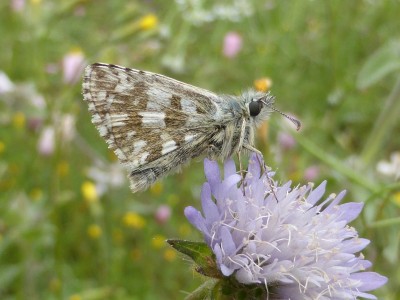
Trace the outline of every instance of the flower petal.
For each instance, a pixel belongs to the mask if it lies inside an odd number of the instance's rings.
[[[325,191],[327,181],[323,181],[320,185],[309,194],[307,198],[307,202],[313,205],[317,203],[322,197]]]
[[[338,214],[340,214],[340,220],[344,220],[348,223],[349,223],[355,219],[360,213],[361,212],[364,205],[365,204],[361,203],[360,203],[351,202],[340,205],[340,206]]]
[[[213,186],[221,182],[220,171],[218,165],[219,164],[215,161],[212,161],[206,158],[204,161],[204,170],[207,181],[210,183],[212,190],[213,188]]]
[[[236,174],[236,167],[234,162],[233,159],[229,159],[225,162],[224,167],[224,177],[226,178],[232,175]]]
[[[358,280],[362,283],[360,287],[359,285],[357,288],[361,292],[374,290],[382,286],[387,283],[388,279],[388,278],[377,273],[373,272],[358,272],[360,273],[355,273],[351,274],[350,278],[354,280]]]
[[[219,220],[219,211],[217,206],[212,199],[210,186],[207,182],[203,184],[203,185],[201,193],[201,202],[204,215],[206,219],[207,223],[211,223],[215,222]]]

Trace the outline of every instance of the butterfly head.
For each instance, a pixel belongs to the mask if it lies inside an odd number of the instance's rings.
[[[268,117],[270,113],[275,111],[279,113],[288,119],[294,124],[296,125],[296,130],[300,129],[301,125],[300,121],[284,113],[277,109],[273,105],[274,101],[274,97],[270,93],[262,94],[257,93],[249,98],[248,106],[248,110],[249,114],[255,121],[257,123],[264,120]]]

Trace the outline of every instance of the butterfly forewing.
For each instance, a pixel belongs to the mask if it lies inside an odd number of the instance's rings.
[[[197,156],[205,152],[212,136],[212,120],[217,113],[219,98],[216,94],[178,81],[158,74],[131,69],[113,65],[97,63],[86,67],[83,86],[84,100],[88,101],[89,109],[92,115],[92,121],[98,129],[101,136],[105,138],[110,148],[115,152],[119,159],[128,169],[133,191],[144,189],[160,177]]]

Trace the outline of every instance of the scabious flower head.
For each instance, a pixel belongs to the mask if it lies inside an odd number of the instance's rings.
[[[346,192],[328,196],[326,200],[320,201],[325,191],[326,181],[314,189],[312,184],[291,188],[291,181],[278,187],[273,183],[270,174],[261,171],[262,158],[252,154],[247,172],[242,184],[238,185],[242,177],[237,174],[233,160],[227,161],[224,167],[224,180],[220,176],[219,168],[216,162],[205,160],[205,171],[207,182],[203,184],[201,196],[203,215],[193,207],[187,207],[184,212],[189,221],[202,232],[204,239],[215,255],[216,263],[223,276],[234,278],[237,282],[247,285],[259,285],[265,287],[265,298],[270,300],[277,299],[355,299],[359,297],[370,299],[376,299],[373,295],[365,293],[386,284],[387,278],[376,273],[363,271],[372,265],[358,252],[368,245],[369,241],[358,237],[357,231],[346,224],[357,218],[364,204],[358,203],[339,204]]]

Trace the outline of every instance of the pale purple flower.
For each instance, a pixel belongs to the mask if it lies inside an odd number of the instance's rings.
[[[42,131],[38,142],[37,149],[40,154],[45,156],[49,156],[53,154],[55,147],[55,131],[53,126],[46,126]]]
[[[241,35],[235,32],[229,32],[225,35],[223,43],[223,55],[229,58],[234,58],[240,51],[242,47],[242,39]]]
[[[81,72],[82,74],[85,64],[85,60],[84,56],[82,52],[78,50],[74,50],[76,51],[72,51],[64,56],[62,63],[63,69],[63,79],[64,83],[69,84],[73,84],[77,82],[81,77]]]
[[[376,289],[387,282],[387,278],[376,273],[363,271],[372,265],[359,252],[369,244],[369,240],[358,237],[357,231],[347,224],[356,218],[362,210],[363,203],[353,203],[339,204],[346,192],[328,196],[322,202],[326,181],[314,189],[312,184],[291,188],[291,182],[278,186],[274,186],[271,193],[271,184],[275,185],[271,178],[272,174],[261,173],[260,166],[261,156],[252,155],[243,185],[237,186],[242,177],[236,172],[234,161],[230,160],[224,164],[224,179],[221,179],[219,168],[216,162],[205,160],[205,171],[207,182],[203,185],[201,195],[203,215],[193,207],[187,207],[184,212],[188,220],[202,232],[205,240],[215,254],[218,267],[224,276],[232,276],[239,282],[245,284],[259,284],[264,286],[269,300],[280,299],[353,299],[360,297],[376,300],[376,297],[366,292]]]

